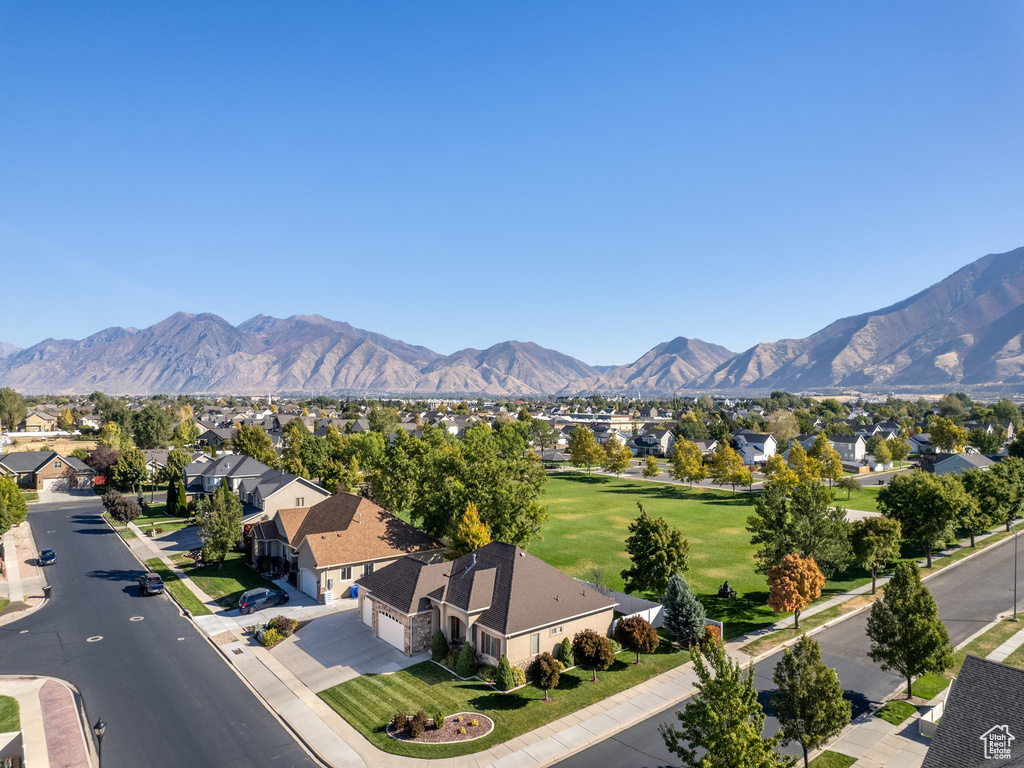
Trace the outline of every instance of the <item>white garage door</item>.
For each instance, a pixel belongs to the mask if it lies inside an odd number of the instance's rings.
[[[379,637],[400,650],[404,651],[404,629],[402,624],[396,620],[382,613],[378,613],[377,620],[377,633]]]
[[[43,490],[50,491],[68,491],[70,487],[69,478],[55,478],[53,479],[47,479],[43,480]]]
[[[301,590],[308,595],[318,600],[318,580],[316,574],[306,569],[302,569],[300,573],[301,575]]]
[[[362,604],[362,622],[366,625],[372,627],[372,603],[370,599],[364,597]]]

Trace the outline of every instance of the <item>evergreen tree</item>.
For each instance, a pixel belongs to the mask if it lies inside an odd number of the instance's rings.
[[[463,646],[458,657],[455,671],[460,677],[467,678],[471,677],[476,674],[477,668],[476,654],[471,644],[467,642]]]
[[[515,679],[510,663],[506,655],[502,654],[500,658],[495,678],[495,686],[501,691],[506,691],[510,690],[516,686]]]
[[[941,673],[953,664],[953,651],[947,630],[939,617],[935,600],[922,582],[916,563],[906,562],[897,565],[892,577],[885,587],[883,598],[872,605],[867,624],[867,633],[872,642],[868,655],[884,669],[895,671],[906,679],[908,699],[912,694],[912,679],[924,673]]]
[[[179,478],[176,484],[175,505],[172,514],[179,517],[188,517],[188,503],[186,491],[183,479]]]
[[[703,640],[706,632],[706,611],[683,577],[676,572],[669,580],[662,602],[665,628],[680,642],[689,645],[697,644]]]
[[[808,753],[822,746],[842,731],[851,720],[851,704],[843,698],[843,690],[835,670],[822,663],[819,644],[805,634],[794,646],[786,649],[774,672],[774,679],[777,689],[773,697],[773,703],[785,742],[795,741],[802,747],[804,767],[809,768]]]
[[[564,637],[559,647],[559,659],[566,668],[575,666],[575,662],[572,650],[572,644],[570,638]]]
[[[443,662],[449,651],[449,644],[442,631],[439,629],[433,634],[431,648],[432,660],[436,662]]]
[[[663,724],[659,729],[668,750],[679,758],[684,768],[791,768],[795,763],[794,757],[779,754],[777,748],[783,737],[781,733],[766,739],[763,735],[765,716],[754,685],[752,668],[744,675],[739,665],[728,657],[722,643],[711,643],[700,651],[693,659],[698,692],[676,715],[680,725],[676,727]],[[699,750],[707,751],[701,757]]]
[[[646,512],[641,503],[637,502],[640,514],[629,527],[630,534],[626,541],[626,551],[631,560],[631,567],[621,572],[627,593],[644,592],[658,595],[663,593],[672,574],[685,572],[688,568],[688,543],[678,528],[670,528],[664,518],[651,518]]]

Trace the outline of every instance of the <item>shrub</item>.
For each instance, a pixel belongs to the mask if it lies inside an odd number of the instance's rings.
[[[616,640],[612,638],[607,638],[608,642],[613,654],[619,654],[622,650],[622,645]]]
[[[466,678],[473,676],[477,670],[476,654],[471,644],[467,642],[462,648],[459,653],[455,669],[456,674],[461,677]]]
[[[445,657],[443,663],[445,667],[454,672],[457,666],[459,656],[459,652],[456,650],[450,650]]]
[[[597,671],[608,669],[615,660],[612,643],[604,636],[591,629],[583,629],[575,635],[572,645],[573,656],[579,665],[592,670],[592,681],[597,681]]]
[[[409,720],[408,727],[409,735],[414,739],[422,735],[426,728],[428,718],[425,712],[420,710]]]
[[[403,731],[406,729],[408,722],[408,718],[405,712],[401,711],[396,711],[391,718],[391,727],[393,732],[398,733]]]
[[[559,648],[558,657],[565,667],[571,667],[575,665],[573,655],[571,642],[569,638],[565,637],[562,641]]]
[[[497,666],[485,664],[483,664],[478,667],[477,676],[489,683],[495,682],[498,669]]]
[[[512,668],[506,655],[502,654],[500,658],[496,676],[494,681],[495,685],[499,690],[504,691],[510,690],[516,686],[516,681]]]
[[[521,686],[526,684],[526,675],[525,670],[517,666],[510,667],[511,668],[514,685],[513,687]]]
[[[464,718],[462,715],[458,715],[456,718],[456,722],[460,723],[463,722]]]
[[[277,630],[286,638],[292,635],[298,627],[298,620],[282,616],[278,616],[270,620],[268,627]]]
[[[475,727],[479,726],[479,722],[478,720],[474,718],[469,723],[471,727]]]
[[[445,723],[445,717],[440,710],[437,710],[432,717],[435,729],[439,730],[444,727]]]
[[[553,688],[557,687],[559,683],[561,664],[548,653],[544,652],[539,655],[535,660],[533,664],[533,675],[536,681],[537,686],[541,688],[544,692],[544,700],[549,701],[548,691]]]
[[[640,653],[648,654],[654,653],[660,645],[660,639],[656,631],[650,623],[640,616],[631,616],[622,619],[617,623],[614,632],[616,640],[631,650],[636,654],[635,664],[640,664]]]
[[[283,641],[285,637],[279,630],[272,628],[267,628],[261,635],[261,642],[265,647],[270,648]]]
[[[432,659],[436,662],[443,662],[449,653],[449,647],[448,642],[442,631],[439,628],[434,634],[432,640]]]
[[[461,735],[465,735],[467,732],[465,727],[460,727],[457,732]]]
[[[703,640],[704,645],[717,644],[722,643],[722,633],[720,628],[716,625],[708,625],[705,629],[705,634]]]

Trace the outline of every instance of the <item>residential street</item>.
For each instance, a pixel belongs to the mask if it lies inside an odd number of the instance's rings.
[[[1014,550],[1012,542],[998,545],[967,562],[928,580],[926,584],[938,602],[941,616],[949,631],[952,643],[957,645],[988,624],[1000,613],[1011,609]],[[869,642],[865,634],[867,611],[813,636],[821,644],[823,661],[836,668],[845,689],[851,693],[855,716],[864,710],[870,701],[878,701],[900,685],[900,678],[883,671],[866,656]],[[666,750],[658,729],[660,723],[676,723],[673,709],[655,716],[560,763],[563,768],[659,768],[678,765]],[[755,680],[763,704],[767,705],[773,686],[772,675],[782,651],[755,665]],[[766,731],[773,734],[777,728],[777,721],[769,717]],[[1024,588],[1024,578],[1020,578],[1018,588]],[[797,754],[792,744],[790,752]]]
[[[316,765],[187,620],[167,596],[140,598],[135,581],[143,569],[100,517],[102,507],[98,498],[55,504],[31,505],[28,517],[38,548],[54,548],[59,560],[45,571],[54,592],[49,603],[25,619],[0,627],[0,673],[31,673],[59,677],[79,687],[91,724],[101,717],[107,724],[103,745],[104,768],[150,768],[271,766],[285,768]]]

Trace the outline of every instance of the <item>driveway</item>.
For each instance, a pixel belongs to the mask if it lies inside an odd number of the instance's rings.
[[[61,504],[76,503],[82,503],[85,501],[99,499],[91,488],[89,489],[65,490],[42,489],[37,491],[39,498],[37,503],[42,504],[63,503]]]
[[[272,650],[272,654],[313,691],[318,692],[361,675],[395,672],[410,665],[431,658],[428,652],[409,657],[383,640],[373,636],[371,629],[360,621],[355,600],[350,600],[351,605],[342,610],[314,620]]]

